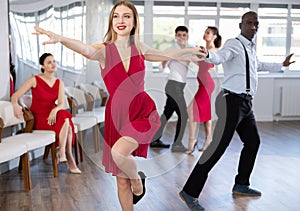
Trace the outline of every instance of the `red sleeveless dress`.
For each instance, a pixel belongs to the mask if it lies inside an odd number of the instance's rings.
[[[55,131],[56,135],[56,146],[59,147],[59,134],[62,127],[64,123],[66,118],[69,118],[69,121],[72,128],[73,134],[73,138],[72,142],[74,145],[75,139],[74,126],[72,120],[72,115],[66,110],[58,110],[56,118],[56,122],[53,126],[48,124],[47,119],[52,109],[56,106],[55,103],[58,97],[59,88],[60,80],[57,78],[54,84],[51,88],[40,76],[35,76],[36,82],[36,87],[31,89],[32,95],[32,104],[30,108],[34,116],[35,121],[34,124],[34,129],[39,130],[50,130]]]
[[[209,72],[210,67],[211,68],[215,66],[214,65],[210,63],[208,63],[204,61],[199,61],[198,64],[199,68],[197,78],[199,86],[194,98],[193,105],[194,122],[206,122],[210,120],[211,120],[211,102],[210,98],[215,86],[214,81]]]
[[[101,74],[107,88],[109,94],[109,98],[106,105],[105,116],[104,141],[102,164],[104,165],[106,172],[110,172],[115,176],[121,172],[114,162],[111,156],[111,148],[120,137],[127,136],[134,138],[139,143],[139,147],[131,154],[134,156],[147,157],[148,146],[160,125],[160,118],[154,102],[148,94],[144,90],[144,81],[145,71],[144,56],[140,55],[135,45],[131,46],[131,54],[129,70],[126,72],[115,44],[106,44],[106,56],[105,67],[101,70]]]

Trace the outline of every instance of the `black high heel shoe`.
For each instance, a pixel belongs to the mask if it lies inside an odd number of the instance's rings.
[[[141,179],[141,180],[143,187],[143,191],[141,195],[135,195],[132,191],[133,197],[133,204],[135,204],[139,202],[143,197],[145,194],[146,190],[145,183],[146,175],[141,171],[138,172],[138,173]]]

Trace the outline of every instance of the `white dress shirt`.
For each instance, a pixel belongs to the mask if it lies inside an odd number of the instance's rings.
[[[189,67],[189,62],[180,61],[176,60],[170,60],[166,65],[169,67],[170,71],[170,73],[168,79],[171,80],[177,81],[179,82],[186,83],[187,79],[187,74]],[[169,48],[170,50],[181,49],[180,46],[176,43],[171,47]]]
[[[224,80],[222,84],[222,88],[238,94],[242,93],[246,93],[246,59],[244,49],[241,43],[243,43],[247,51],[249,59],[250,85],[250,93],[253,97],[257,90],[257,86],[258,78],[257,71],[279,71],[282,67],[282,63],[272,63],[260,62],[256,56],[255,45],[252,41],[250,41],[243,36],[238,34],[238,40],[234,38],[227,40],[222,48],[217,52],[209,51],[209,57],[204,60],[217,65],[222,64],[224,72]]]

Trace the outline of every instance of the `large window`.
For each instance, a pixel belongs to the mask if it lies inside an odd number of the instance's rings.
[[[291,10],[291,48],[290,53],[295,53],[294,58],[295,56],[295,60],[300,61],[300,53],[299,55],[300,49],[300,9],[300,5],[292,5]],[[292,65],[291,64],[290,70],[300,70],[300,62],[297,62]]]
[[[145,42],[149,45],[162,50],[168,48],[174,41],[174,30],[179,25],[186,25],[189,29],[189,41],[190,45],[204,45],[202,38],[205,28],[210,25],[218,27],[224,43],[227,39],[235,37],[240,33],[239,24],[241,19],[241,15],[250,10],[256,11],[260,19],[260,25],[256,39],[257,53],[261,61],[282,61],[287,54],[291,53],[295,53],[294,60],[299,60],[300,40],[299,36],[300,30],[300,4],[271,2],[273,0],[264,1],[268,3],[236,3],[232,1],[219,1],[197,0],[132,0],[138,10],[140,17],[140,28],[141,40]],[[86,10],[85,1],[79,1],[62,7],[49,6],[41,11],[33,13],[11,13],[10,17],[11,21],[11,28],[15,43],[22,48],[17,48],[17,55],[25,61],[36,65],[38,56],[45,51],[55,52],[56,58],[61,66],[73,71],[80,71],[86,68],[86,60],[82,57],[59,44],[43,46],[41,44],[46,37],[32,36],[31,32],[34,25],[38,24],[63,35],[81,40],[86,42]],[[293,71],[300,70],[300,62],[297,62],[286,69]],[[218,71],[222,72],[221,67]]]
[[[154,1],[153,12],[153,47],[159,49],[163,50],[171,46],[174,42],[175,28],[180,25],[184,25],[184,17],[185,11],[184,2],[173,2],[170,4],[169,2],[159,1]]]
[[[184,25],[184,18],[163,17],[156,17],[154,18],[153,19],[153,47],[159,49],[163,50],[169,47],[174,43],[175,35],[175,28],[180,25]]]
[[[78,1],[62,7],[55,7],[52,5],[42,10],[32,13],[24,13],[10,12],[10,20],[12,32],[12,35],[17,45],[22,47],[17,49],[17,56],[23,60],[23,62],[37,68],[39,68],[38,59],[41,54],[45,52],[49,52],[53,53],[58,65],[61,69],[65,69],[69,71],[84,71],[86,64],[86,59],[74,52],[59,44],[51,45],[43,45],[42,43],[48,39],[46,36],[36,36],[32,35],[34,25],[38,25],[52,30],[57,33],[80,40],[84,42],[86,39],[86,7],[84,1]]]
[[[286,4],[276,4],[278,5],[270,4],[259,4],[258,10],[258,14],[260,18],[259,30],[257,38],[257,53],[260,59],[260,60],[269,62],[278,61],[282,60],[286,55],[287,39],[287,22],[288,10]]]
[[[287,22],[286,20],[282,20],[266,19],[261,18],[260,20],[259,35],[257,38],[257,53],[261,60],[268,61],[268,62],[277,61],[285,57],[286,51],[286,32]]]
[[[203,36],[205,31],[208,26],[215,26],[215,20],[207,19],[209,20],[197,19],[193,19],[189,20],[189,44],[192,46],[197,46],[195,45],[201,46],[205,46],[205,41],[204,43]]]
[[[20,13],[16,13],[13,15],[13,19],[11,19],[11,32],[12,38],[15,42],[18,47],[16,51],[16,55],[20,58],[22,58],[26,61],[30,61],[34,63],[38,64],[37,57],[36,58],[37,52],[37,46],[36,37],[31,34],[33,30],[33,28],[35,24],[35,17],[34,13],[26,13],[28,14]],[[27,35],[29,34],[32,36],[24,36]]]
[[[208,16],[217,15],[217,3],[213,2],[189,2],[188,5],[189,5],[187,9],[188,15],[195,15]]]
[[[208,25],[213,25],[218,27],[224,43],[227,39],[235,37],[240,33],[239,24],[241,20],[241,15],[248,11],[252,10],[258,13],[260,20],[260,25],[256,39],[257,53],[261,61],[271,62],[276,61],[282,61],[288,53],[295,53],[293,60],[299,60],[299,46],[300,39],[298,38],[300,27],[300,5],[284,3],[275,3],[268,1],[271,3],[234,3],[231,1],[214,2],[210,1],[178,0],[147,0],[147,8],[140,9],[140,14],[145,20],[145,27],[152,27],[148,25],[153,22],[152,30],[150,30],[152,34],[152,39],[145,39],[150,34],[145,34],[144,38],[147,43],[156,48],[163,49],[170,45],[174,39],[174,30],[177,25],[186,25],[189,29],[189,43],[192,45],[203,45],[202,35],[205,29]],[[289,66],[288,70],[300,70],[300,62],[296,63]],[[222,74],[222,66],[217,70]],[[144,6],[139,3],[139,8]],[[135,1],[140,3],[144,1]]]

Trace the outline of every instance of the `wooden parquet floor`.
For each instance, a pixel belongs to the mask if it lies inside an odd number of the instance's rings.
[[[255,167],[251,179],[251,186],[261,191],[263,195],[259,198],[242,197],[238,198],[233,197],[231,190],[233,185],[242,144],[236,135],[222,158],[212,170],[203,191],[199,197],[199,201],[206,211],[300,211],[300,121],[282,121],[280,122],[258,122],[261,138],[261,144]],[[33,188],[29,193],[24,192],[22,175],[15,169],[0,175],[0,210],[7,211],[23,210],[44,211],[79,210],[86,211],[117,211],[121,210],[117,197],[115,178],[109,174],[105,173],[101,165],[101,153],[94,153],[91,132],[86,134],[86,152],[84,160],[79,166],[83,173],[79,175],[69,174],[65,164],[59,164],[59,176],[54,179],[49,161],[44,161],[40,158],[31,161],[31,172]],[[138,167],[145,172],[148,178],[146,182],[147,190],[145,197],[134,207],[136,211],[185,211],[189,210],[179,197],[178,193],[181,189],[194,165],[202,153],[197,151],[190,155],[179,153],[171,153],[170,149],[149,149],[148,159],[138,159]],[[171,122],[167,126],[162,139],[165,143],[172,143],[175,128],[175,124]],[[200,126],[199,142],[203,142],[203,127]],[[188,134],[187,129],[183,142],[187,146]]]

